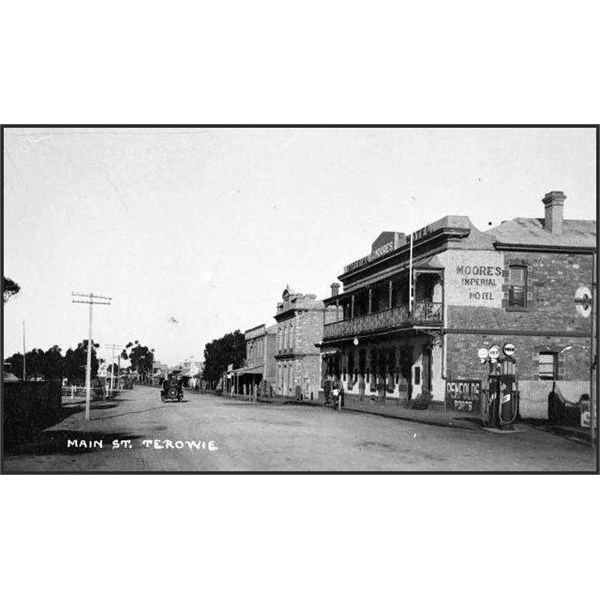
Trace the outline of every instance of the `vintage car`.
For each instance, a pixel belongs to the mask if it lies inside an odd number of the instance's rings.
[[[175,378],[168,378],[163,382],[161,392],[161,399],[163,402],[168,401],[177,401],[181,402],[183,399],[183,389],[182,380]]]

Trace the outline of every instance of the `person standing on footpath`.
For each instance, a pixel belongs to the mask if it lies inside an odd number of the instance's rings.
[[[332,387],[330,377],[330,375],[327,375],[323,383],[324,399],[324,406],[328,404],[331,392]]]
[[[333,395],[334,399],[334,403],[340,408],[344,406],[344,393],[343,384],[341,378],[336,377],[332,385]]]

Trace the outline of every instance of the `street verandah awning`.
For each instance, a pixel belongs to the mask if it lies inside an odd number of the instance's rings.
[[[259,375],[263,375],[263,365],[257,365],[259,366],[245,367],[241,367],[228,372],[228,375],[252,375],[254,374]]]
[[[319,349],[321,357],[332,355],[340,354],[343,352],[340,348],[334,347],[326,347],[326,345],[323,341],[314,345]]]

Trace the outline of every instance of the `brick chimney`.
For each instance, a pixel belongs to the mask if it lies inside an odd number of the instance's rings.
[[[331,284],[331,296],[333,297],[338,295],[339,293],[340,284],[336,282],[335,282]]]
[[[547,193],[543,200],[545,207],[545,214],[544,229],[556,235],[562,235],[563,231],[563,207],[566,196],[562,191],[552,191]]]

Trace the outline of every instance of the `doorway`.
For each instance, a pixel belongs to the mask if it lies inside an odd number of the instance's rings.
[[[431,393],[432,373],[431,365],[432,361],[432,351],[430,347],[424,351],[422,359],[422,389],[423,393]]]

